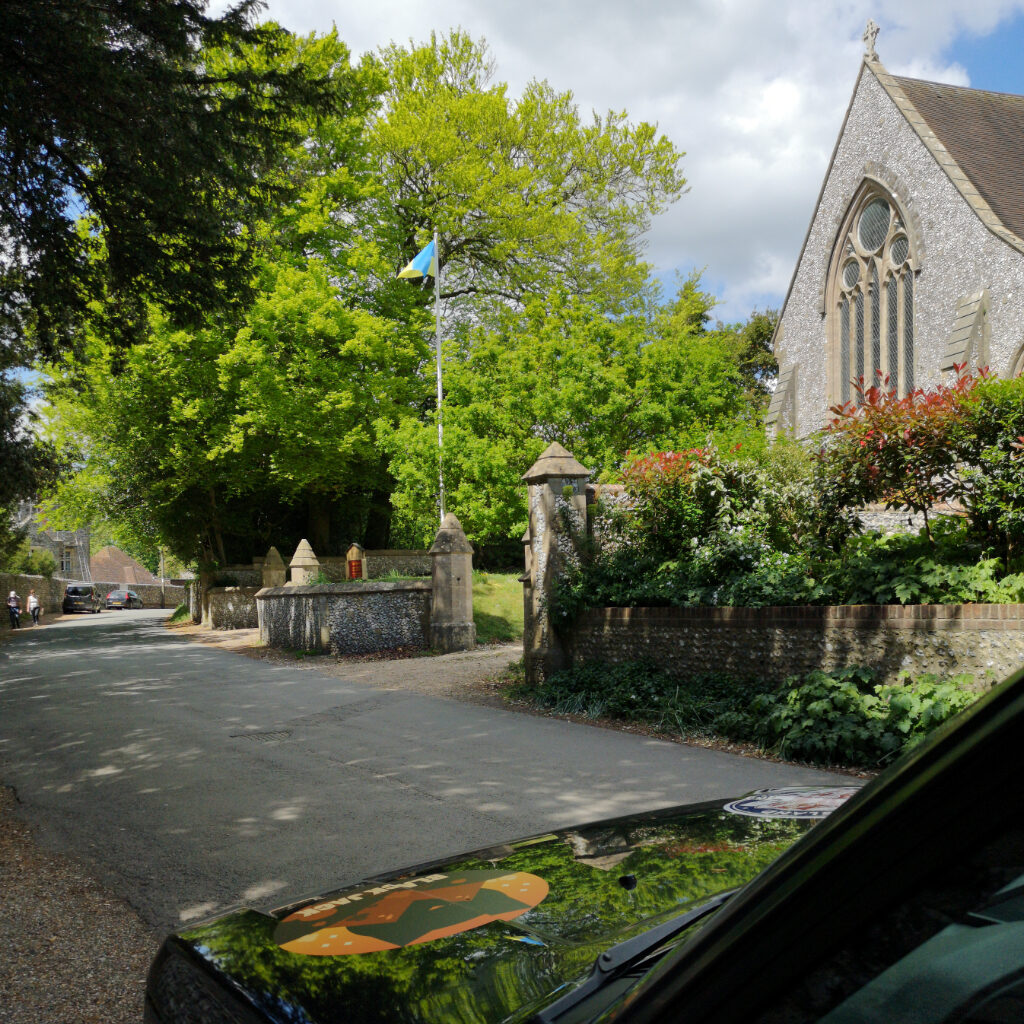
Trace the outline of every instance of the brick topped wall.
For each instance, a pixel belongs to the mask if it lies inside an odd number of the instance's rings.
[[[566,639],[573,663],[649,661],[670,674],[681,676],[718,672],[741,678],[759,677],[778,681],[819,668],[829,671],[855,664],[874,668],[884,682],[896,682],[900,672],[948,674],[970,672],[981,682],[1001,679],[1024,664],[1024,605],[949,605],[871,606],[866,605],[753,608],[617,608],[595,609],[582,613]]]

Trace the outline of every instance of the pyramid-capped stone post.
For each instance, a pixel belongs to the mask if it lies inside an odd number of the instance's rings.
[[[290,563],[290,570],[291,574],[290,581],[291,585],[302,586],[310,584],[320,571],[320,564],[307,539],[302,539],[296,549]]]
[[[563,554],[558,541],[574,530],[586,531],[586,486],[591,473],[568,450],[556,442],[549,445],[521,479],[527,484],[529,525],[525,541],[524,604],[524,662],[526,682],[538,683],[567,666],[567,655],[563,642],[552,627],[549,614],[552,593],[562,568]]]
[[[276,547],[272,546],[268,551],[262,566],[262,581],[263,587],[277,587],[284,586],[287,581],[288,571],[282,557]]]
[[[472,547],[465,535],[458,519],[453,513],[447,513],[430,549],[432,566],[431,646],[445,653],[473,649],[476,643],[476,631],[473,619],[472,572]]]

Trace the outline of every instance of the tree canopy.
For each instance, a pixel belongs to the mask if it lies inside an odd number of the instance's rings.
[[[115,517],[143,540],[148,530],[178,554],[224,563],[307,537],[320,554],[336,553],[356,538],[371,546],[428,542],[437,524],[437,458],[432,355],[432,292],[395,277],[435,229],[441,238],[445,334],[445,470],[451,507],[478,543],[505,542],[524,528],[521,471],[550,440],[559,440],[599,472],[614,473],[629,451],[700,441],[728,421],[756,430],[758,400],[738,328],[708,329],[712,301],[693,276],[664,304],[641,253],[649,218],[683,192],[678,151],[651,125],[630,123],[623,112],[584,118],[569,95],[532,82],[517,99],[496,79],[486,45],[457,32],[422,45],[392,46],[354,66],[337,34],[218,50],[203,64],[240,77],[303,68],[308,81],[328,81],[336,103],[327,115],[293,110],[273,165],[252,186],[278,190],[279,201],[247,224],[254,250],[250,293],[244,305],[209,310],[194,324],[150,298],[144,330],[126,354],[101,305],[90,306],[85,345],[50,366],[55,432],[81,471],[60,487],[49,511],[69,526],[97,514]]]
[[[196,323],[209,311],[231,305],[252,292],[253,218],[280,200],[285,180],[273,174],[283,147],[293,139],[294,110],[327,110],[335,103],[334,79],[311,77],[306,66],[278,59],[286,52],[288,35],[272,24],[254,25],[259,0],[243,0],[217,19],[204,15],[205,0],[6,0],[0,7],[0,230],[4,254],[0,269],[0,341],[19,348],[32,341],[48,354],[72,342],[89,301],[100,301],[111,336],[129,340],[145,328],[145,299],[156,302],[179,320]],[[255,49],[267,57],[261,62],[232,59]]]

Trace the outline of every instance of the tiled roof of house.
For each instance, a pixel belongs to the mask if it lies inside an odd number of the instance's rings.
[[[156,582],[156,578],[144,567],[119,548],[112,546],[106,546],[91,556],[90,563],[92,578],[99,582],[107,583],[136,584]]]
[[[1024,239],[1024,96],[986,91],[893,76],[893,80],[901,89],[948,152],[1005,227],[1019,237]]]

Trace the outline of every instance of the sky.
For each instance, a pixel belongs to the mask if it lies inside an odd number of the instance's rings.
[[[1024,93],[1024,0],[660,0],[587,0],[371,0],[269,0],[265,14],[296,33],[324,32],[334,25],[356,56],[394,42],[427,41],[432,30],[443,33],[457,27],[487,41],[497,65],[497,79],[507,82],[514,97],[530,79],[547,79],[557,90],[572,92],[582,111],[626,110],[631,120],[654,122],[684,155],[681,163],[690,191],[654,221],[646,254],[669,292],[677,275],[702,268],[704,286],[720,299],[714,315],[725,321],[742,320],[755,308],[781,307],[860,65],[866,21],[872,17],[881,28],[875,49],[891,73],[1004,92]]]

